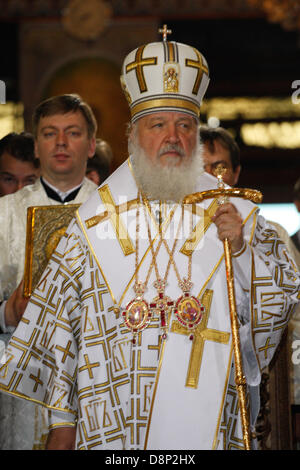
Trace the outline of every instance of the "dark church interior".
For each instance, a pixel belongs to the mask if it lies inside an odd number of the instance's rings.
[[[0,79],[5,85],[5,99],[0,106],[0,137],[11,131],[31,130],[30,117],[34,108],[42,99],[61,93],[78,93],[91,105],[98,122],[98,136],[111,144],[114,156],[111,170],[115,170],[127,158],[126,127],[129,116],[124,96],[119,85],[120,68],[125,55],[140,44],[162,40],[158,31],[165,23],[172,32],[167,39],[193,45],[204,55],[209,65],[210,83],[203,102],[200,122],[223,127],[231,132],[240,147],[242,168],[238,187],[257,189],[263,193],[263,203],[293,205],[293,187],[300,175],[300,0],[257,1],[253,0],[95,0],[78,1],[70,0],[0,0],[0,30],[1,44]],[[259,445],[262,450],[295,450],[300,448],[300,405],[291,403],[285,383],[286,378],[285,358],[281,357],[265,377],[262,386],[262,407],[259,418]],[[300,218],[294,221],[298,230]]]

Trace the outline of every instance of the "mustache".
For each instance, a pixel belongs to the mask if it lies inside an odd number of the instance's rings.
[[[184,151],[179,145],[175,144],[167,144],[159,150],[158,155],[158,157],[160,157],[164,154],[166,153],[175,151],[177,153],[182,157],[185,157],[185,153]]]

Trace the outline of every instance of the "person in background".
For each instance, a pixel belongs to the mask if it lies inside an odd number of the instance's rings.
[[[34,184],[40,173],[39,166],[39,160],[35,158],[34,147],[34,139],[31,133],[25,132],[18,133],[12,132],[3,137],[0,141],[0,196],[14,193],[25,186],[28,185]]]
[[[113,153],[111,148],[109,144],[105,141],[101,139],[96,139],[96,150],[94,156],[88,160],[87,165],[86,177],[92,181],[99,186],[110,174],[110,169],[111,163],[113,159]]]
[[[218,164],[222,164],[227,170],[223,177],[224,182],[231,186],[235,186],[238,182],[242,167],[241,164],[240,149],[234,138],[229,131],[221,127],[213,128],[206,125],[200,125],[199,128],[200,139],[203,146],[203,154],[204,168],[207,173],[214,175],[214,171]],[[287,246],[293,258],[297,261],[299,258],[296,247],[288,233],[281,225],[273,221],[269,221],[274,227],[278,233],[279,236]],[[299,181],[298,190],[298,194],[300,198],[300,183]],[[297,196],[297,191],[295,188],[295,201]],[[299,212],[300,210],[300,199],[299,201]]]
[[[213,128],[206,125],[200,125],[200,137],[203,148],[203,152],[204,170],[213,175],[217,165],[221,163],[227,170],[223,178],[224,182],[231,186],[235,186],[239,178],[241,169],[240,156],[240,151],[239,147],[229,132],[221,127]]]
[[[95,189],[96,185],[85,177],[87,162],[95,153],[97,123],[90,106],[77,95],[69,94],[52,97],[39,104],[34,111],[32,127],[33,127],[35,156],[40,163],[40,176],[34,184],[24,187],[15,193],[0,198],[0,331],[0,339],[6,342],[14,331],[20,320],[28,300],[23,298],[23,282],[25,255],[25,245],[27,210],[28,206],[42,206],[62,204],[83,203]],[[39,413],[40,408],[29,402],[25,404],[13,397],[7,397],[1,394],[0,399],[0,449],[11,450],[25,450],[40,446],[39,436],[35,437],[35,430],[43,429],[42,423],[46,422],[47,415]]]
[[[241,169],[240,156],[240,150],[232,135],[222,127],[212,128],[206,125],[200,125],[200,136],[203,146],[203,151],[204,167],[207,172],[213,175],[213,171],[218,163],[222,163],[226,167],[227,171],[223,178],[228,185],[233,186],[237,184]],[[299,364],[295,364],[293,361],[289,361],[290,387],[290,399],[292,407],[292,416],[294,424],[293,428],[294,438],[299,445],[300,441],[300,414],[297,410],[300,404],[300,381]],[[300,238],[300,230],[290,237],[287,231],[279,223],[272,221],[268,221],[275,229],[280,239],[284,242],[297,266],[300,271],[300,252],[297,250],[296,245]],[[288,325],[290,356],[291,358],[293,354],[293,344],[296,345],[300,339],[300,305],[298,305]],[[294,202],[300,213],[300,178],[294,186]]]

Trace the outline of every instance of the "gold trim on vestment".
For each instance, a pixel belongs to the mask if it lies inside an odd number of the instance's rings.
[[[88,229],[89,229],[107,220],[112,216],[109,212],[109,211],[105,211],[101,214],[93,216],[85,221],[85,223]],[[116,212],[119,216],[122,212],[129,211],[137,207],[138,203],[139,202],[137,198],[132,200],[131,200],[119,205],[115,206]]]
[[[33,230],[35,222],[35,213],[32,206],[27,209],[26,239],[25,258],[24,275],[24,284],[23,293],[24,297],[29,298],[32,292],[32,256],[31,256],[33,248],[33,241],[34,237],[33,234]]]
[[[202,220],[198,221],[195,226],[190,236],[184,243],[180,251],[183,254],[190,257],[206,232],[212,224],[211,216],[212,218],[218,207],[218,203],[216,198],[211,203],[207,209],[203,209],[203,213],[202,216],[204,220],[204,223],[202,223]]]
[[[41,401],[37,399],[30,398],[27,396],[19,392],[15,392],[8,390],[9,384],[7,387],[0,383],[0,389],[4,391],[4,392],[8,394],[19,398],[26,399],[26,400],[43,406],[49,410],[55,410],[69,413],[73,415],[77,416],[77,411],[72,410],[70,409],[55,407],[48,404],[43,401]],[[18,382],[19,383],[20,379]]]
[[[228,388],[228,384],[230,376],[231,368],[233,357],[233,346],[231,343],[231,348],[228,365],[225,383],[225,387],[224,388],[222,402],[217,422],[215,436],[213,441],[212,450],[216,450],[216,449],[218,445],[218,436],[220,428],[220,423],[223,415],[224,409],[224,404],[226,397]]]
[[[87,241],[89,247],[96,261],[100,271],[103,277],[105,283],[110,293],[113,303],[116,304],[116,300],[113,293],[111,288],[107,280],[101,267],[97,256],[92,246],[88,237],[82,221],[78,210],[76,212],[76,217],[80,226]]]
[[[99,195],[103,203],[107,210],[104,212],[107,212],[111,223],[115,231],[118,240],[125,256],[127,256],[135,252],[135,250],[131,241],[130,237],[117,209],[116,205],[113,199],[109,186],[106,184],[98,189]],[[112,212],[109,208],[114,207],[114,209]],[[125,209],[127,209],[127,205],[125,205]]]
[[[55,423],[48,426],[49,430],[60,427],[75,427],[76,425],[76,423],[74,422],[58,422],[60,423]]]

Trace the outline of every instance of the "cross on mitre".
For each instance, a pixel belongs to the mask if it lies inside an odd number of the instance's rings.
[[[172,30],[168,29],[166,24],[164,24],[162,29],[161,27],[158,32],[161,34],[163,34],[163,41],[167,41],[167,35],[172,33]]]

